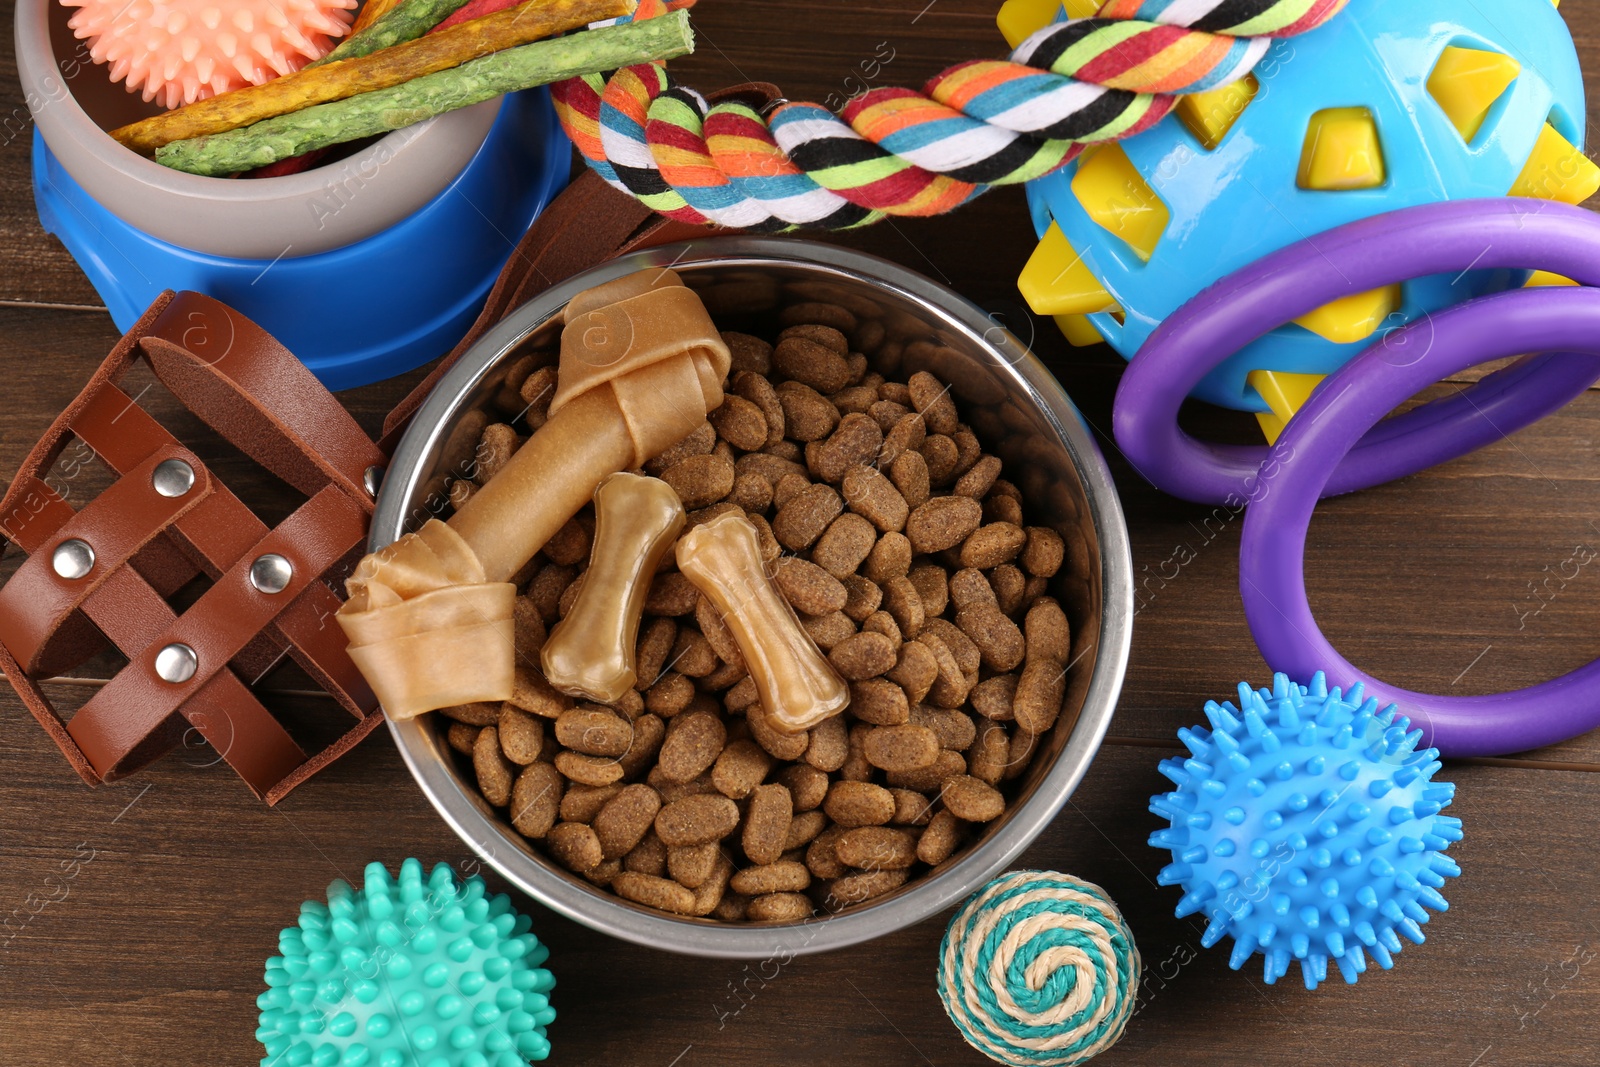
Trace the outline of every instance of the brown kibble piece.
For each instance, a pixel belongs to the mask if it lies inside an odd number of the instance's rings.
[[[575,516],[557,530],[540,551],[552,562],[564,566],[574,566],[589,558],[592,541],[592,528]]]
[[[536,662],[547,636],[547,631],[537,606],[529,596],[519,596],[514,600],[513,615],[513,636],[515,653],[520,661]]]
[[[904,498],[889,479],[874,467],[864,463],[848,469],[843,476],[841,485],[843,498],[851,511],[867,519],[881,532],[899,531],[903,528],[909,514],[909,508]]]
[[[847,604],[848,596],[845,586],[833,575],[816,563],[796,557],[788,557],[779,560],[774,576],[774,581],[789,604],[802,614],[823,615],[839,611]]]
[[[724,498],[732,489],[734,481],[734,465],[731,459],[715,453],[687,457],[661,472],[660,478],[668,483],[678,494],[686,509],[703,508]]]
[[[1065,550],[1064,541],[1056,531],[1045,527],[1028,527],[1026,531],[1027,543],[1022,553],[1020,562],[1023,568],[1029,575],[1046,578],[1054,576],[1060,568],[1064,558]]]
[[[765,416],[758,406],[741,396],[725,394],[723,404],[709,415],[709,420],[723,439],[742,451],[756,451],[768,444],[768,430]]]
[[[783,769],[776,777],[776,781],[789,789],[793,808],[796,813],[810,812],[820,807],[824,800],[829,786],[829,780],[827,774],[807,764],[794,764]]]
[[[762,375],[768,374],[770,366],[771,345],[759,338],[747,334],[731,331],[721,331],[721,337],[730,350],[732,371],[745,372]]]
[[[537,430],[548,418],[548,409],[554,397],[557,380],[556,367],[546,366],[533,370],[519,387],[519,398],[526,407],[523,417],[530,429]]]
[[[825,772],[837,771],[843,764],[848,754],[848,729],[844,719],[836,715],[819,723],[809,731],[810,739],[804,758],[806,763]]]
[[[848,874],[834,881],[829,888],[828,898],[831,903],[841,906],[865,902],[888,893],[898,888],[906,882],[909,872],[905,869],[889,869]]]
[[[713,450],[717,440],[714,428],[707,422],[703,422],[682,439],[654,458],[646,461],[645,466],[646,471],[654,475],[658,475],[667,468],[690,456],[710,454]]]
[[[623,773],[620,763],[613,758],[598,757],[571,751],[561,751],[554,757],[556,768],[571,781],[587,785],[608,785],[620,780]]]
[[[894,619],[905,639],[915,638],[923,631],[927,618],[925,606],[914,584],[906,577],[893,577],[884,583],[884,606]]]
[[[844,415],[833,432],[816,451],[815,474],[825,482],[838,483],[850,469],[858,465],[876,462],[883,444],[883,432],[876,422],[866,414],[853,412]]]
[[[453,750],[469,756],[473,753],[475,742],[482,727],[473,726],[462,722],[451,722],[448,728],[446,737],[447,743]]]
[[[812,560],[837,579],[855,573],[877,542],[877,531],[868,520],[854,513],[844,513],[835,518],[816,543],[812,553]]]
[[[565,781],[552,763],[538,762],[525,767],[517,778],[510,795],[509,812],[512,824],[519,833],[530,839],[541,839],[550,831],[558,816]]]
[[[704,636],[693,628],[685,627],[680,629],[670,656],[670,661],[674,670],[691,678],[701,679],[712,673],[720,664],[719,658]]]
[[[1027,579],[1017,567],[1009,564],[1004,564],[992,570],[989,575],[989,582],[998,607],[1009,617],[1015,614],[1024,602]]]
[[[910,832],[891,827],[871,826],[851,829],[841,836],[835,846],[835,853],[841,863],[851,867],[867,870],[894,870],[908,868],[916,862],[916,840]]]
[[[777,730],[769,722],[758,703],[747,712],[746,718],[752,738],[765,750],[779,760],[791,761],[800,759],[809,744],[809,734],[803,731],[790,733]]]
[[[849,750],[846,760],[837,773],[838,780],[854,782],[869,782],[875,770],[866,759],[864,752],[864,740],[866,735],[873,727],[865,723],[858,722],[850,726],[849,739]]]
[[[651,828],[662,805],[660,796],[649,785],[633,784],[625,787],[607,802],[595,816],[592,824],[606,859],[619,858],[631,851]]]
[[[941,748],[957,751],[965,751],[976,738],[976,727],[971,717],[961,710],[922,706],[912,711],[911,722],[928,728],[933,731]]]
[[[983,456],[955,482],[951,490],[953,495],[965,496],[981,500],[987,495],[998,477],[1002,465],[1000,460],[993,456]]]
[[[873,729],[865,736],[864,755],[873,766],[892,772],[917,770],[932,765],[938,757],[941,748],[938,737],[934,731],[923,725],[906,724],[894,726],[881,726]]]
[[[1008,781],[1021,776],[1030,766],[1039,743],[1039,735],[1031,733],[1024,729],[1014,727],[1011,737],[1006,770],[1003,778]]]
[[[947,779],[967,772],[966,762],[961,753],[942,748],[934,763],[927,767],[909,771],[890,772],[885,778],[891,786],[929,793],[938,791]]]
[[[697,794],[670,802],[662,808],[655,821],[656,832],[663,842],[670,847],[702,844],[723,839],[737,827],[739,820],[739,810],[732,800],[719,794]]]
[[[909,413],[897,419],[894,425],[885,431],[885,439],[880,463],[886,466],[891,465],[902,456],[920,448],[926,437],[925,422],[919,414]]]
[[[968,822],[987,822],[999,817],[1005,811],[1005,800],[998,790],[984,781],[969,775],[957,775],[945,781],[942,788],[942,800],[947,810],[956,817]]]
[[[862,621],[877,610],[882,600],[882,589],[876,581],[861,575],[848,575],[840,580],[847,592],[847,599],[842,609],[844,615],[857,622]]]
[[[1013,703],[1018,681],[1016,674],[1007,674],[993,676],[980,683],[972,691],[969,696],[973,709],[980,715],[997,722],[1011,721],[1014,717]]]
[[[499,743],[504,754],[512,763],[525,766],[537,760],[545,742],[545,730],[543,721],[507,702],[501,705],[497,726]]]
[[[917,856],[923,862],[935,866],[941,863],[953,853],[960,840],[962,828],[961,822],[947,810],[935,813],[918,841]]]
[[[730,379],[730,393],[752,403],[762,415],[766,430],[765,440],[757,448],[775,445],[785,437],[786,421],[781,402],[771,382],[763,375],[741,372],[736,372]]]
[[[519,435],[510,425],[503,423],[493,423],[484,428],[476,448],[475,457],[474,481],[481,486],[487,483],[511,458],[521,443]]]
[[[674,671],[669,670],[645,693],[645,703],[648,710],[664,718],[672,718],[688,707],[695,694],[694,684],[689,678]]]
[[[559,811],[560,821],[589,824],[608,801],[622,790],[619,784],[592,786],[581,784],[570,784],[561,797]]]
[[[770,893],[789,892],[799,892],[809,887],[812,875],[801,862],[780,860],[746,868],[734,874],[728,886],[736,892],[756,896]]]
[[[591,756],[620,757],[628,751],[632,743],[632,726],[627,720],[610,709],[590,704],[584,704],[564,712],[555,720],[555,734],[557,741],[568,749]]]
[[[669,879],[623,870],[612,879],[611,886],[618,895],[633,902],[676,914],[689,915],[695,911],[695,894],[689,889]]]
[[[1065,664],[1070,650],[1070,632],[1064,613],[1052,598],[1040,598],[1029,611],[1025,621],[1027,655],[1013,701],[1013,710],[1018,726],[1032,734],[1041,734],[1053,726],[1060,712],[1066,684]]]
[[[774,497],[772,485],[759,475],[751,473],[736,476],[733,487],[726,501],[749,513],[764,513],[771,505]]]
[[[892,822],[901,825],[926,825],[933,816],[933,801],[919,791],[901,788],[893,788],[889,791],[895,797],[896,809]]]
[[[796,813],[791,820],[783,846],[784,853],[807,846],[813,840],[828,826],[828,819],[825,813],[819,810],[810,810]]]
[[[842,877],[849,869],[838,860],[835,850],[836,842],[849,829],[841,826],[830,826],[823,831],[807,848],[804,862],[814,878],[826,880]]]
[[[954,441],[949,437],[938,434],[930,434],[924,441],[918,450],[926,465],[930,485],[936,487],[948,484],[954,478],[960,459],[960,452]]]
[[[937,675],[925,696],[940,707],[952,708],[961,706],[970,690],[972,684],[942,637],[936,633],[930,632],[920,636],[918,642],[926,647],[932,654],[937,665]]]
[[[932,564],[923,564],[911,569],[908,575],[923,601],[925,613],[928,618],[935,618],[943,615],[948,605],[948,577],[944,569]]]
[[[992,492],[983,502],[985,521],[1005,521],[1019,526],[1023,524],[1023,513],[1020,501],[1014,497],[998,495]]]
[[[501,705],[493,702],[481,702],[452,706],[441,709],[441,713],[459,723],[477,727],[494,726],[498,723]]]
[[[997,785],[1003,778],[1009,757],[1009,741],[1004,726],[991,720],[984,720],[978,727],[976,739],[968,750],[968,771],[972,776],[992,786]]]
[[[938,618],[930,618],[927,625],[928,632],[937,635],[950,650],[964,673],[977,674],[981,665],[981,652],[975,643],[953,623],[946,619]],[[952,708],[959,705],[944,705]]]
[[[907,693],[894,679],[894,673],[900,669],[898,664],[887,678],[870,678],[851,684],[850,714],[862,722],[880,726],[896,726],[908,723],[910,713]]]
[[[561,822],[557,824],[548,831],[544,838],[546,847],[554,859],[569,870],[578,873],[586,872],[598,866],[604,858],[599,840],[591,827],[580,823]]]
[[[897,647],[890,639],[881,634],[861,631],[837,643],[828,653],[828,658],[840,675],[849,681],[859,681],[885,673],[894,667],[897,661]]]
[[[910,541],[901,533],[892,531],[882,534],[865,561],[864,574],[874,582],[883,585],[897,578],[906,577],[909,573],[913,552]]]
[[[667,873],[668,850],[652,829],[623,859],[624,870],[661,877]]]
[[[646,691],[657,681],[677,636],[677,624],[668,618],[652,618],[646,623],[639,638],[636,650],[636,687]]]
[[[905,532],[915,552],[922,554],[936,553],[962,543],[977,529],[982,517],[981,504],[969,498],[948,496],[931,499],[910,513]]]
[[[528,667],[519,665],[516,669],[510,703],[523,710],[543,718],[555,719],[573,706],[572,698],[553,689],[541,673]],[[498,722],[498,706],[488,705],[495,708],[495,721]]]
[[[841,416],[837,408],[823,396],[807,386],[792,382],[783,384],[774,391],[783,410],[787,436],[793,441],[802,443],[821,440],[829,436],[840,422]]]
[[[699,845],[674,847],[667,850],[667,870],[672,878],[689,889],[698,889],[713,873],[722,854],[720,845],[714,841]]]
[[[718,716],[713,712],[688,712],[676,719],[668,730],[658,755],[658,768],[667,780],[681,783],[690,781],[712,766],[722,752],[726,743],[726,729]]]
[[[889,477],[910,508],[915,509],[929,500],[931,482],[929,468],[922,454],[915,450],[908,450],[889,463]]]
[[[699,598],[699,591],[680,572],[672,571],[655,575],[651,583],[644,609],[646,615],[679,617],[692,614]]]
[[[771,357],[772,370],[784,378],[800,382],[824,394],[835,392],[849,384],[852,376],[849,365],[841,354],[805,336],[792,335],[780,341],[773,350]]]
[[[983,665],[992,671],[1007,672],[1019,666],[1023,661],[1026,649],[1025,640],[1021,630],[992,600],[980,602],[957,612],[956,625],[979,649]]]
[[[742,895],[725,891],[719,900],[708,914],[713,918],[726,922],[742,922],[748,919],[747,909],[751,899]]]
[[[774,763],[771,757],[754,740],[742,739],[730,742],[716,759],[712,772],[712,780],[718,791],[733,799],[743,799],[763,781]]]
[[[938,657],[930,645],[915,641],[911,641],[902,645],[898,651],[896,664],[887,676],[889,680],[897,684],[902,692],[902,699],[912,704],[920,703],[928,694],[939,677],[940,666]]]
[[[727,884],[733,872],[733,863],[719,848],[710,874],[694,891],[695,902],[692,914],[698,916],[714,915],[726,921],[738,921],[743,919],[744,897],[726,892]]]
[[[502,753],[495,727],[486,727],[478,735],[473,748],[473,762],[479,788],[488,802],[498,808],[508,804],[517,768]]]
[[[745,662],[736,640],[727,626],[721,613],[711,601],[702,596],[696,606],[695,618],[704,638],[718,659],[729,666],[745,670]]]
[[[811,486],[812,482],[808,475],[802,472],[783,475],[774,486],[772,503],[779,510],[798,494]]]
[[[768,864],[776,862],[782,854],[793,813],[792,799],[787,788],[777,783],[757,787],[750,796],[741,842],[746,855],[754,864]],[[748,893],[734,885],[736,891]]]
[[[798,922],[810,917],[815,913],[814,905],[804,893],[793,892],[767,894],[750,900],[745,908],[743,917],[750,922]]]
[[[1015,559],[1027,542],[1027,534],[1022,528],[1008,523],[999,522],[979,527],[967,537],[961,547],[960,558],[962,567],[987,570]],[[981,506],[976,513],[981,521]]]
[[[933,375],[926,372],[917,372],[911,376],[907,384],[913,407],[923,418],[930,432],[940,434],[954,434],[959,426],[959,418],[948,388]]]
[[[665,723],[659,716],[652,714],[640,714],[633,722],[633,739],[630,749],[618,761],[626,777],[633,778],[654,761],[665,735]]]
[[[537,607],[541,620],[548,625],[559,619],[559,605],[563,594],[576,578],[576,570],[572,567],[550,564],[541,568],[529,583],[527,595]]]
[[[856,781],[835,781],[830,787],[822,808],[837,825],[849,827],[887,824],[894,816],[895,804],[893,795],[883,787],[872,783]]]
[[[831,486],[817,484],[810,486],[786,502],[778,511],[772,522],[773,534],[784,547],[794,551],[799,551],[810,547],[842,512],[843,503],[838,494]]]
[[[790,305],[780,313],[779,322],[786,327],[784,334],[803,331],[810,335],[824,332],[838,336],[838,345],[846,345],[844,333],[856,329],[858,319],[850,310],[837,304],[820,301],[805,301]]]

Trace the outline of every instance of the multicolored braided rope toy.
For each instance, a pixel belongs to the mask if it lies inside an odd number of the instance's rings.
[[[950,211],[995,185],[1026,182],[1069,164],[1087,145],[1129,137],[1155,125],[1172,110],[1181,95],[1218,89],[1249,74],[1274,39],[1298,35],[1320,26],[1342,10],[1348,0],[1105,0],[1095,16],[1048,25],[1027,38],[1003,61],[971,61],[947,68],[918,91],[895,87],[873,88],[849,101],[840,117],[815,102],[782,102],[767,116],[738,101],[710,105],[697,91],[674,85],[663,66],[645,65],[557,83],[552,92],[562,124],[590,165],[608,182],[674,220],[768,232],[798,227],[844,230],[891,215],[933,215]],[[650,18],[695,0],[642,0],[633,18]]]

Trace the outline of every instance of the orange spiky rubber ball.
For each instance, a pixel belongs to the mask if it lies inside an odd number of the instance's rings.
[[[88,41],[92,59],[109,67],[111,80],[124,82],[129,92],[141,91],[145,102],[156,100],[169,109],[247,85],[259,84],[296,70],[328,52],[334,39],[347,35],[357,0],[61,0],[64,6],[77,9],[67,23],[77,38]]]

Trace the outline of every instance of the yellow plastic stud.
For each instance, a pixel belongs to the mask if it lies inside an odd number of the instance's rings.
[[[1297,183],[1301,189],[1344,191],[1377,187],[1384,183],[1386,175],[1383,153],[1376,125],[1370,111],[1360,107],[1326,109],[1313,114],[1307,133],[1300,162]]]
[[[1093,221],[1128,244],[1144,259],[1149,259],[1170,220],[1170,213],[1165,204],[1135,167],[1120,144],[1109,143],[1091,147],[1084,152],[1071,183],[1072,191]]]
[[[1259,89],[1259,82],[1253,73],[1219,89],[1181,97],[1176,108],[1178,118],[1200,142],[1207,151],[1215,150],[1254,98]]]
[[[1035,32],[1054,21],[1058,13],[1064,9],[1068,18],[1094,17],[1101,5],[1101,0],[1054,0],[1005,0],[996,17],[997,26],[1010,47],[1015,48],[1024,40]]]
[[[1539,270],[1532,273],[1529,279],[1525,284],[1524,288],[1565,286],[1578,286],[1577,282],[1572,279],[1551,272]]]
[[[1582,203],[1600,189],[1600,168],[1547,122],[1541,132],[1529,160],[1507,195],[1554,200],[1576,205]]]
[[[1371,335],[1392,314],[1402,305],[1402,287],[1397,284],[1352,295],[1331,302],[1294,320],[1298,324],[1330,341],[1341,344],[1359,341]]]
[[[1444,49],[1427,82],[1428,91],[1468,144],[1476,137],[1490,109],[1520,73],[1521,66],[1514,58],[1495,52],[1450,46]]]
[[[1081,315],[1121,310],[1056,224],[1052,222],[1019,276],[1017,284],[1021,294],[1036,314],[1056,316]]]
[[[1247,375],[1247,382],[1269,406],[1269,411],[1257,413],[1257,420],[1269,445],[1275,443],[1290,419],[1304,404],[1325,376],[1321,375],[1263,370],[1254,370]]]
[[[1055,315],[1054,321],[1070,345],[1077,347],[1086,347],[1102,343],[1104,339],[1086,315]]]

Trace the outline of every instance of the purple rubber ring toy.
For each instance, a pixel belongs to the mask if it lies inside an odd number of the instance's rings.
[[[1267,332],[1334,299],[1431,274],[1495,268],[1548,270],[1587,285],[1600,286],[1600,217],[1576,207],[1539,200],[1500,198],[1429,204],[1357,221],[1273,253],[1206,289],[1164,322],[1130,363],[1118,389],[1113,420],[1115,439],[1136,470],[1156,487],[1185,500],[1241,506],[1254,501],[1285,447],[1221,445],[1199,441],[1177,427],[1177,412],[1189,392],[1211,370],[1239,348]],[[1527,357],[1457,394],[1382,422],[1344,455],[1322,489],[1329,496],[1378,485],[1468,453],[1548,415],[1585,390],[1594,381],[1590,360],[1543,355]],[[1406,331],[1391,331],[1380,347],[1387,362],[1404,366],[1420,356],[1397,346],[1427,347],[1429,318]],[[1524,344],[1510,354],[1541,351],[1540,346]]]
[[[1262,654],[1272,669],[1305,680],[1319,670],[1348,686],[1360,681],[1381,706],[1394,701],[1425,734],[1425,742],[1449,757],[1499,755],[1558,742],[1600,726],[1600,660],[1551,681],[1514,692],[1488,696],[1450,697],[1412,692],[1371,677],[1347,662],[1322,634],[1311,611],[1304,585],[1304,551],[1308,526],[1320,492],[1364,433],[1403,400],[1448,374],[1521,351],[1559,349],[1583,351],[1551,358],[1581,366],[1590,379],[1600,376],[1600,289],[1551,288],[1506,292],[1469,301],[1388,336],[1329,377],[1289,423],[1280,441],[1284,453],[1270,479],[1263,473],[1260,496],[1246,511],[1242,534],[1240,584],[1247,621]]]

